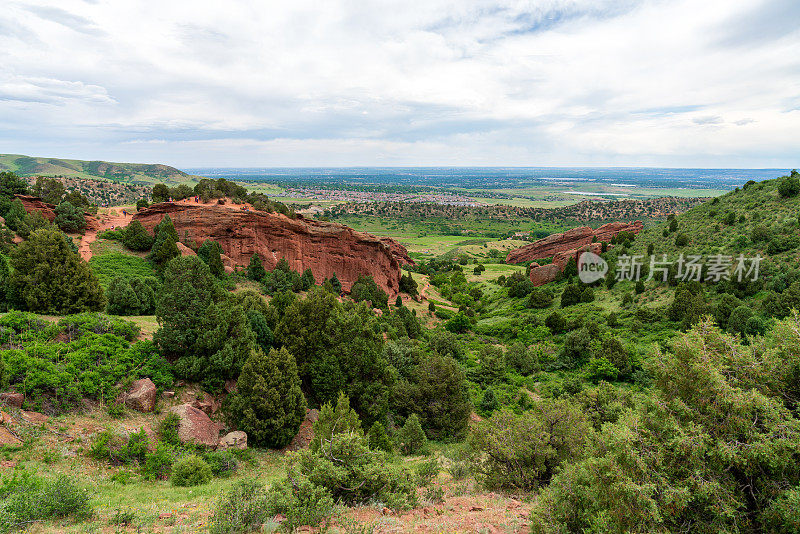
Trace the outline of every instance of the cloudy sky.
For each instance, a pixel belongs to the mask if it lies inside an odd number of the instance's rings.
[[[605,166],[800,167],[800,0],[316,0],[186,1],[96,0],[7,1],[0,12],[0,152],[42,156],[166,163],[182,167],[216,166],[595,165]]]

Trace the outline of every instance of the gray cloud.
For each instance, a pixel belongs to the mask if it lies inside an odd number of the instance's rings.
[[[77,32],[96,36],[105,34],[95,23],[90,20],[56,7],[48,6],[27,6],[26,9],[41,18],[64,26]]]

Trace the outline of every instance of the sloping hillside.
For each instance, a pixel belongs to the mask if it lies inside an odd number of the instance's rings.
[[[800,245],[800,193],[789,191],[781,195],[779,189],[782,181],[795,181],[800,185],[800,173],[788,178],[784,177],[760,182],[749,182],[744,187],[707,201],[676,217],[674,222],[670,220],[646,229],[639,235],[630,250],[630,254],[646,254],[649,245],[653,244],[653,254],[660,255],[699,254],[704,256],[719,254],[736,256],[740,254],[768,256],[778,264],[796,262]]]
[[[14,172],[21,176],[59,176],[89,178],[100,178],[113,181],[135,183],[174,183],[188,181],[193,177],[171,166],[156,164],[117,163],[102,161],[89,161],[38,157],[10,154],[0,154],[0,171],[9,171]]]

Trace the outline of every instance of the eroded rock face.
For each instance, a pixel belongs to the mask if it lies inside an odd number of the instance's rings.
[[[591,244],[593,239],[598,243],[607,242],[622,231],[626,231],[637,234],[643,229],[643,224],[640,220],[631,223],[615,222],[608,223],[595,230],[589,227],[579,227],[560,234],[554,234],[512,251],[507,255],[506,262],[514,264],[546,258],[555,256],[560,253],[568,253],[572,251],[577,251],[580,247]]]
[[[20,200],[25,208],[26,212],[31,213],[38,211],[49,221],[53,222],[56,216],[55,211],[55,206],[44,202],[41,198],[33,196],[23,195],[16,195],[16,198]],[[97,219],[93,216],[85,212],[86,224],[86,230],[97,229],[99,225]]]
[[[125,405],[134,410],[146,413],[152,412],[155,406],[157,397],[157,389],[154,383],[148,378],[144,378],[133,382],[129,391],[125,396]]]
[[[180,423],[178,429],[178,436],[182,443],[197,443],[211,448],[215,448],[219,442],[220,425],[210,419],[206,413],[188,404],[175,406],[170,409],[171,412],[177,414],[180,418]]]
[[[0,394],[0,403],[10,406],[18,408],[22,407],[24,400],[24,396],[22,393],[10,392],[4,392]]]
[[[590,243],[576,249],[572,249],[556,253],[553,257],[552,263],[537,267],[533,267],[530,272],[530,280],[536,287],[556,280],[558,276],[565,268],[570,259],[573,258],[578,262],[581,254],[588,251],[600,255],[602,247],[601,243]],[[609,244],[609,248],[614,246]]]
[[[225,254],[233,265],[245,268],[254,254],[258,253],[265,268],[272,271],[280,259],[285,258],[293,270],[301,271],[310,268],[318,282],[336,275],[347,292],[360,275],[371,275],[379,285],[392,296],[399,291],[400,265],[413,262],[403,247],[389,238],[379,238],[370,234],[359,232],[340,224],[301,218],[293,219],[280,214],[247,210],[231,205],[193,205],[170,203],[160,203],[140,211],[133,217],[151,232],[166,214],[170,216],[178,234],[182,239],[186,236],[198,244],[209,239],[219,242]]]

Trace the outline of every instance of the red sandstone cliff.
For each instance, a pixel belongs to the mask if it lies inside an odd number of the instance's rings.
[[[552,257],[559,253],[577,249],[582,246],[587,245],[595,241],[599,243],[603,241],[607,242],[622,231],[627,231],[636,234],[640,232],[644,225],[640,220],[631,223],[619,222],[608,223],[595,230],[589,227],[578,227],[560,234],[554,234],[512,251],[507,255],[506,262],[512,264]]]
[[[293,219],[280,214],[250,210],[246,211],[234,206],[160,203],[138,212],[132,219],[140,221],[150,232],[165,215],[169,215],[181,239],[188,238],[198,244],[209,239],[219,242],[225,254],[238,266],[246,267],[253,254],[258,253],[266,270],[272,270],[281,258],[285,258],[292,269],[300,271],[310,268],[318,281],[337,275],[344,289],[348,290],[360,275],[371,275],[379,285],[392,295],[399,291],[400,265],[412,262],[403,246],[388,238],[379,238],[370,234],[359,232],[340,224],[301,218]]]
[[[507,263],[518,263],[552,257],[552,264],[540,266],[533,266],[530,271],[530,278],[534,285],[538,286],[555,280],[565,267],[571,257],[577,261],[582,253],[590,251],[598,255],[602,248],[601,242],[607,242],[622,231],[627,231],[636,234],[643,228],[643,224],[640,220],[631,223],[617,222],[608,223],[594,230],[589,227],[579,227],[560,234],[554,234],[530,244],[510,252],[506,259]]]

